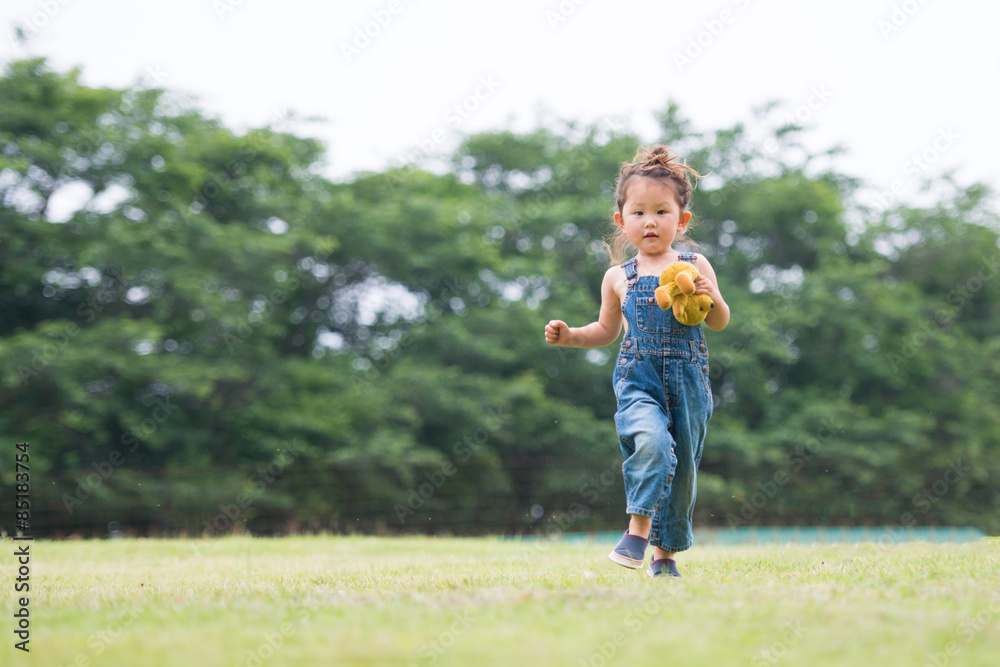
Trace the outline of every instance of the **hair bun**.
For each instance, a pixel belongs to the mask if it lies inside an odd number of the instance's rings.
[[[671,151],[668,147],[661,144],[657,144],[651,147],[640,147],[637,152],[632,164],[641,164],[641,169],[646,170],[660,168],[671,170],[679,161],[679,156]]]
[[[675,190],[682,211],[688,207],[694,180],[702,176],[696,170],[685,164],[681,157],[664,145],[658,143],[650,146],[639,146],[632,161],[622,165],[616,185],[616,210],[621,211],[624,203],[625,188],[629,179],[635,176],[644,176],[661,179],[670,183]]]

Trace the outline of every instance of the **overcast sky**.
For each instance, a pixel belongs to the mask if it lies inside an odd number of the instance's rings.
[[[385,0],[342,2],[307,0],[180,0],[158,3],[123,0],[5,0],[0,8],[0,59],[45,55],[57,70],[80,66],[85,84],[123,87],[141,81],[195,96],[202,109],[238,129],[265,124],[289,110],[325,121],[294,126],[293,131],[322,138],[329,147],[330,176],[342,180],[358,170],[379,170],[425,150],[450,150],[463,132],[532,128],[540,115],[587,121],[615,117],[647,140],[655,139],[653,114],[673,98],[698,129],[717,129],[750,119],[752,109],[769,100],[782,100],[812,127],[808,144],[818,149],[842,144],[848,151],[838,167],[883,191],[895,182],[903,200],[914,195],[921,176],[955,168],[959,182],[984,181],[999,190],[1000,41],[993,34],[1000,23],[1000,3],[983,0],[842,0],[836,3],[783,0],[712,0],[705,2],[574,0],[507,0],[488,4],[456,0]],[[13,26],[20,24],[32,38],[23,46],[13,40]]]

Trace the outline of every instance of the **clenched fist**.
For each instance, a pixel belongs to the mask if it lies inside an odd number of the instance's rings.
[[[546,342],[555,345],[568,345],[570,336],[570,327],[564,322],[560,320],[552,320],[545,326],[545,334]]]

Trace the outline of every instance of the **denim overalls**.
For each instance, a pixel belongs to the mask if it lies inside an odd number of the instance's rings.
[[[621,309],[628,326],[616,362],[613,378],[617,407],[615,422],[624,458],[623,469],[628,513],[654,517],[648,542],[667,551],[678,552],[690,548],[693,539],[692,518],[696,495],[696,472],[702,456],[707,424],[713,411],[713,399],[709,378],[708,351],[701,325],[687,326],[677,321],[671,310],[662,310],[655,301],[654,292],[659,285],[659,276],[637,276],[637,259],[622,264],[629,286]],[[694,263],[695,255],[682,253],[678,259]]]

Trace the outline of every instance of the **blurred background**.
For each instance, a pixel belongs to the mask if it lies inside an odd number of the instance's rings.
[[[617,169],[643,143],[666,142],[705,176],[694,193],[692,236],[713,265],[734,315],[727,330],[707,333],[715,406],[699,479],[696,526],[971,526],[995,535],[1000,528],[1000,365],[1000,261],[996,148],[1000,48],[986,33],[1000,13],[990,2],[848,2],[808,9],[789,0],[689,3],[515,2],[480,7],[457,2],[271,3],[238,0],[186,1],[163,7],[112,1],[31,0],[0,8],[0,444],[0,506],[14,506],[16,442],[30,442],[31,534],[53,537],[79,536],[340,533],[546,534],[621,529],[625,516],[611,377],[616,347],[586,350],[547,347],[541,331],[550,318],[582,326],[597,317]],[[15,513],[0,514],[0,531],[15,533]]]

